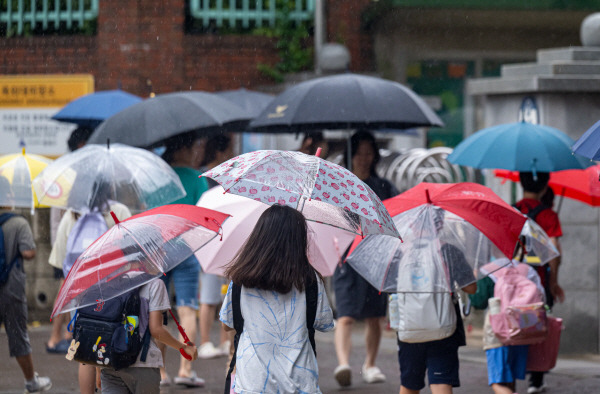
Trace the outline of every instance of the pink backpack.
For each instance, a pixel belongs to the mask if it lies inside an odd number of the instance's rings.
[[[492,329],[495,334],[504,345],[522,345],[538,343],[544,340],[547,334],[546,312],[536,284],[527,278],[528,265],[521,264],[516,267],[507,267],[495,284],[494,297],[500,298],[500,312],[489,316]]]

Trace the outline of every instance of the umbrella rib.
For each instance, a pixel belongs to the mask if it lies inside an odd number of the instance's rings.
[[[128,233],[135,242],[139,247],[140,250],[148,259],[155,267],[157,271],[161,272],[165,271],[159,266],[154,258],[148,254],[134,235],[134,233],[130,230],[123,226],[122,229],[124,232]]]

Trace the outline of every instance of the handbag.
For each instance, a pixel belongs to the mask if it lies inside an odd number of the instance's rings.
[[[542,342],[535,344],[529,346],[527,362],[527,371],[532,371],[545,372],[550,370],[555,367],[559,349],[561,330],[562,332],[562,319],[549,316],[547,316],[547,325],[548,333],[546,339]]]

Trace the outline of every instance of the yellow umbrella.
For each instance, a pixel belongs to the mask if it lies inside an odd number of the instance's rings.
[[[31,207],[32,211],[36,207],[47,207],[39,204],[32,187],[32,180],[47,166],[53,161],[43,156],[32,154],[26,154],[23,147],[21,154],[12,154],[0,156],[0,177],[6,179],[10,187],[10,193],[0,193],[0,206],[13,207]]]

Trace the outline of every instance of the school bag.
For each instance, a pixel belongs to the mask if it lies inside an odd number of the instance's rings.
[[[234,338],[234,351],[227,374],[224,393],[229,394],[231,391],[231,375],[236,364],[237,351],[240,337],[243,331],[244,323],[244,319],[242,315],[240,306],[241,286],[232,282],[232,307],[234,328],[236,332]],[[310,343],[316,357],[316,345],[314,337],[315,333],[314,324],[318,300],[318,280],[313,280],[307,283],[305,291],[307,309],[306,312],[307,325]]]
[[[526,345],[542,342],[547,336],[547,321],[545,308],[541,296],[535,283],[527,278],[528,265],[523,264],[505,268],[505,273],[496,282],[493,296],[500,299],[500,313],[490,314],[490,323],[495,336],[505,345]]]
[[[453,295],[450,291],[449,274],[445,262],[436,260],[434,253],[426,246],[416,244],[408,247],[402,258],[398,271],[398,292],[391,296],[389,305],[390,315],[394,317],[391,327],[397,331],[398,339],[403,342],[412,343],[428,342],[447,338],[455,332],[457,325],[457,318]],[[445,289],[440,288],[440,284],[445,284]]]
[[[91,244],[108,230],[108,226],[102,214],[98,210],[94,210],[85,213],[80,216],[71,230],[68,236],[67,242],[66,253],[62,268],[65,279],[77,259]]]
[[[13,213],[4,213],[0,215],[0,285],[4,284],[8,279],[11,270],[21,257],[19,252],[12,261],[8,262],[6,258],[6,254],[4,240],[4,234],[1,226],[10,219],[17,215]]]
[[[148,327],[149,313],[148,300],[139,296],[140,289],[136,288],[109,300],[98,302],[94,305],[79,309],[74,317],[73,336],[70,352],[74,352],[66,358],[86,364],[111,368],[117,370],[128,367],[135,363],[141,351],[140,361],[145,362],[150,342],[150,331]]]

